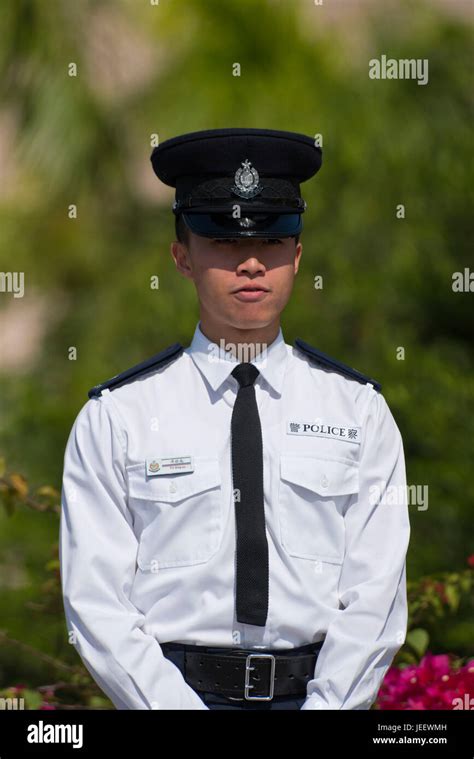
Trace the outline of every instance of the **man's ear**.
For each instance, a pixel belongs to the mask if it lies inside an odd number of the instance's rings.
[[[295,275],[297,274],[301,257],[303,247],[301,242],[297,243],[295,250],[294,271]]]
[[[193,272],[191,256],[188,248],[185,244],[175,240],[171,244],[170,251],[178,271],[184,276],[191,279],[193,278]]]

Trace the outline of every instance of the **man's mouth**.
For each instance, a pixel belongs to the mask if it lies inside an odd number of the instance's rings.
[[[260,285],[243,285],[232,292],[250,291],[254,291],[261,292],[261,291],[268,292],[268,288],[266,286]]]
[[[266,286],[253,284],[253,285],[248,284],[240,287],[232,292],[237,299],[243,302],[253,302],[258,301],[264,299],[269,291]]]

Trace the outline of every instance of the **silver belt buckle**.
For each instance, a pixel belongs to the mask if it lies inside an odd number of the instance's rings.
[[[267,701],[272,700],[274,691],[275,658],[274,655],[268,654],[249,654],[246,658],[245,678],[244,697],[247,700],[258,700]],[[250,665],[250,660],[253,658],[266,658],[271,660],[270,682],[269,695],[267,696],[253,696],[249,695],[250,689],[256,687],[250,684],[250,672],[256,668]]]

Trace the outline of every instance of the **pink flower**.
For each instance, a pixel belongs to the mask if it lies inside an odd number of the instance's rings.
[[[474,660],[470,660],[467,664],[460,668],[454,670],[449,654],[435,655],[428,653],[422,659],[418,665],[409,665],[402,668],[392,667],[388,670],[380,689],[377,701],[378,708],[382,710],[448,710],[454,707],[455,699],[463,699],[466,694],[472,694],[474,690]]]
[[[9,689],[15,693],[19,693],[24,690],[25,690],[27,686],[23,684],[18,684],[20,685],[13,686]]]

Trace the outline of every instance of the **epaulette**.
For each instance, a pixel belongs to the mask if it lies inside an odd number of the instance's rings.
[[[95,386],[88,391],[89,398],[97,397],[101,395],[102,390],[107,389],[111,390],[126,383],[131,380],[134,379],[152,369],[166,364],[174,358],[181,354],[184,348],[179,342],[174,344],[141,363],[135,365],[121,373],[102,383]]]
[[[299,338],[296,338],[295,345],[312,359],[328,367],[337,372],[352,378],[364,384],[369,383],[373,386],[375,390],[381,391],[381,384],[369,377],[363,374],[357,370],[329,356],[310,345]]]

